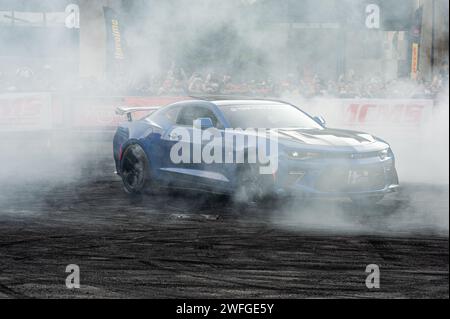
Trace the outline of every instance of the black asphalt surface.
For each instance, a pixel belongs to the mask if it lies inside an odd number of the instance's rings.
[[[103,156],[74,170],[74,161],[60,167],[36,165],[18,176],[14,169],[22,166],[19,162],[2,172],[0,198],[0,298],[278,298],[361,298],[449,298],[448,220],[449,198],[448,185],[404,184],[399,193],[390,195],[373,208],[356,207],[346,200],[272,202],[263,207],[234,205],[227,198],[184,191],[174,192],[165,190],[136,197],[126,195],[108,157]],[[65,285],[66,267],[69,263],[80,266],[81,289],[68,290]],[[381,273],[379,289],[368,289],[365,284],[366,276],[365,269],[368,264],[378,264]]]

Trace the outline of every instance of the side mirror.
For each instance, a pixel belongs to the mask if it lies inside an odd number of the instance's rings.
[[[214,127],[213,123],[211,119],[212,118],[199,118],[195,120],[194,120],[193,124],[194,128],[204,130]]]
[[[321,116],[315,116],[313,119],[320,125],[323,127],[327,126],[326,125],[326,122],[324,118]]]

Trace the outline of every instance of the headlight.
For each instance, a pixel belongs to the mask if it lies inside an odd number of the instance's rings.
[[[381,160],[386,160],[384,159],[390,158],[390,149],[386,149],[381,151],[378,153],[378,155]]]
[[[299,160],[305,160],[318,158],[320,157],[320,153],[309,152],[295,151],[289,151],[288,154],[289,158]]]

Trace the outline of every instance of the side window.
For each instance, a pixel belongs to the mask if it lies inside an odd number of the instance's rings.
[[[211,118],[212,122],[215,127],[220,127],[222,126],[213,112],[209,109],[204,107],[188,106],[187,106],[180,111],[178,115],[177,122],[178,125],[184,125],[191,126],[193,125],[193,121],[199,118]]]
[[[178,115],[176,124],[181,125],[186,125],[190,126],[192,125],[195,118],[195,111],[196,107],[188,106],[183,108],[182,108]]]
[[[164,117],[170,121],[172,123],[176,123],[178,115],[180,111],[180,107],[179,106],[177,107],[173,107],[169,109],[164,113]]]
[[[198,108],[198,112],[199,111],[196,117],[196,119],[201,118],[209,118],[211,119],[214,126],[215,127],[217,127],[218,123],[218,120],[214,113],[209,109],[205,108]]]

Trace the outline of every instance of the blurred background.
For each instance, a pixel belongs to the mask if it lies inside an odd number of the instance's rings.
[[[0,0],[0,92],[33,91],[63,91],[79,94],[124,95],[178,95],[190,93],[219,92],[246,94],[277,95],[296,93],[306,97],[319,96],[358,97],[435,97],[448,77],[448,2],[444,0],[237,0],[220,1],[214,0],[94,0]]]

